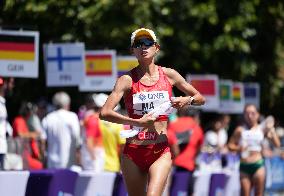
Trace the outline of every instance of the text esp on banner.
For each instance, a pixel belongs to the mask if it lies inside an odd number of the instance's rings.
[[[119,77],[123,75],[135,67],[139,64],[137,60],[134,56],[117,56],[117,69],[118,77]]]
[[[97,50],[93,51],[86,51],[85,58],[86,59],[84,77],[83,81],[79,86],[79,90],[82,91],[111,91],[113,88],[115,84],[117,78],[116,57],[116,51],[114,50]]]
[[[205,111],[218,111],[219,107],[219,79],[217,75],[190,75],[192,74],[186,76],[186,78],[189,83],[195,88],[206,98],[206,102],[204,106],[201,106],[201,108]]]
[[[219,91],[220,103],[219,112],[224,113],[232,113],[232,88],[233,82],[230,80],[219,80]]]
[[[0,31],[0,70],[1,76],[15,77],[32,78],[38,78],[38,67],[39,45],[39,33],[34,31]]]
[[[260,108],[260,87],[259,83],[244,83],[244,90],[245,104],[252,104],[256,105],[259,110]]]
[[[239,82],[233,82],[232,91],[232,112],[230,113],[237,114],[241,114],[243,111],[245,105],[244,96],[244,88],[243,83]]]
[[[85,47],[84,43],[61,43],[55,44],[51,43],[53,44],[48,44],[44,45],[44,54],[46,73],[46,80],[47,86],[53,87],[66,86],[78,86],[82,82],[84,71],[84,64],[85,60],[84,55]]]

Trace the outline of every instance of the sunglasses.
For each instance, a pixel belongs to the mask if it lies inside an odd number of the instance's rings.
[[[141,48],[144,44],[144,46],[149,47],[153,46],[156,42],[152,41],[154,40],[146,39],[140,39],[136,41],[135,41],[133,45],[133,48]]]

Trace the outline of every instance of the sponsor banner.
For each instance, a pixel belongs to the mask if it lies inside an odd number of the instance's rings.
[[[82,83],[80,83],[79,88],[80,91],[111,91],[113,88],[115,84],[117,78],[116,55],[116,51],[114,50],[96,50],[92,51],[86,51],[85,54],[85,65],[84,78]]]
[[[219,101],[219,79],[217,75],[187,75],[186,80],[194,87],[206,98],[206,102],[204,106],[201,106],[201,108],[205,111],[218,111],[219,109],[220,104]]]
[[[75,86],[79,85],[82,81],[84,70],[84,66],[85,60],[84,55],[85,47],[84,43],[54,43],[50,44],[44,44],[44,54],[46,73],[46,80],[47,86],[53,87],[66,86]]]
[[[260,110],[260,87],[259,83],[244,83],[244,90],[245,104],[249,104],[248,103],[256,105]]]
[[[231,113],[237,114],[241,114],[243,111],[245,105],[244,92],[244,87],[243,83],[239,82],[233,82],[232,91],[232,111]]]
[[[119,77],[123,75],[135,67],[139,64],[137,60],[134,56],[117,56],[117,69],[118,77]]]
[[[38,67],[39,45],[39,32],[33,31],[0,31],[0,70],[1,76],[15,77],[34,78],[38,78]]]
[[[74,196],[95,196],[93,195],[100,196],[109,196],[113,195],[113,190],[118,188],[113,186],[115,186],[117,173],[113,172],[102,172],[98,173],[91,170],[84,170],[79,173],[79,176],[76,183],[76,184]]]
[[[274,192],[278,191],[283,192],[284,190],[284,159],[280,157],[276,156],[275,157],[267,158],[265,158],[266,176],[266,191],[269,192]]]
[[[220,105],[219,112],[224,113],[231,113],[232,111],[232,88],[233,82],[230,80],[219,80],[219,91]]]

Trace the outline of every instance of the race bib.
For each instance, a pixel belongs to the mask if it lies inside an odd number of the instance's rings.
[[[142,92],[134,94],[133,95],[133,106],[134,114],[139,115],[143,115],[148,113],[158,107],[163,103],[167,101],[169,101],[169,96],[168,91],[152,91],[150,92]]]

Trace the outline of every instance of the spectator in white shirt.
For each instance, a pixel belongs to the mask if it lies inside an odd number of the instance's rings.
[[[0,77],[0,170],[3,170],[4,168],[4,159],[8,149],[7,144],[7,140],[6,136],[7,134],[11,136],[12,136],[12,130],[11,126],[7,120],[7,113],[6,104],[5,106],[6,101],[4,97],[5,96],[5,92],[7,87],[3,78]]]
[[[206,132],[205,137],[205,146],[210,150],[208,151],[221,152],[226,152],[227,150],[226,144],[227,144],[228,137],[227,130],[226,130],[228,125],[230,121],[230,119],[228,120],[229,117],[226,115],[219,115],[221,116],[217,116],[212,122],[212,126],[211,129]]]
[[[53,99],[53,103],[58,109],[50,113],[43,119],[42,123],[44,131],[41,138],[47,141],[47,168],[69,168],[74,165],[78,164],[78,157],[79,149],[81,141],[80,134],[80,127],[78,118],[76,113],[69,111],[71,102],[70,98],[68,94],[64,92],[59,92],[54,95]]]

